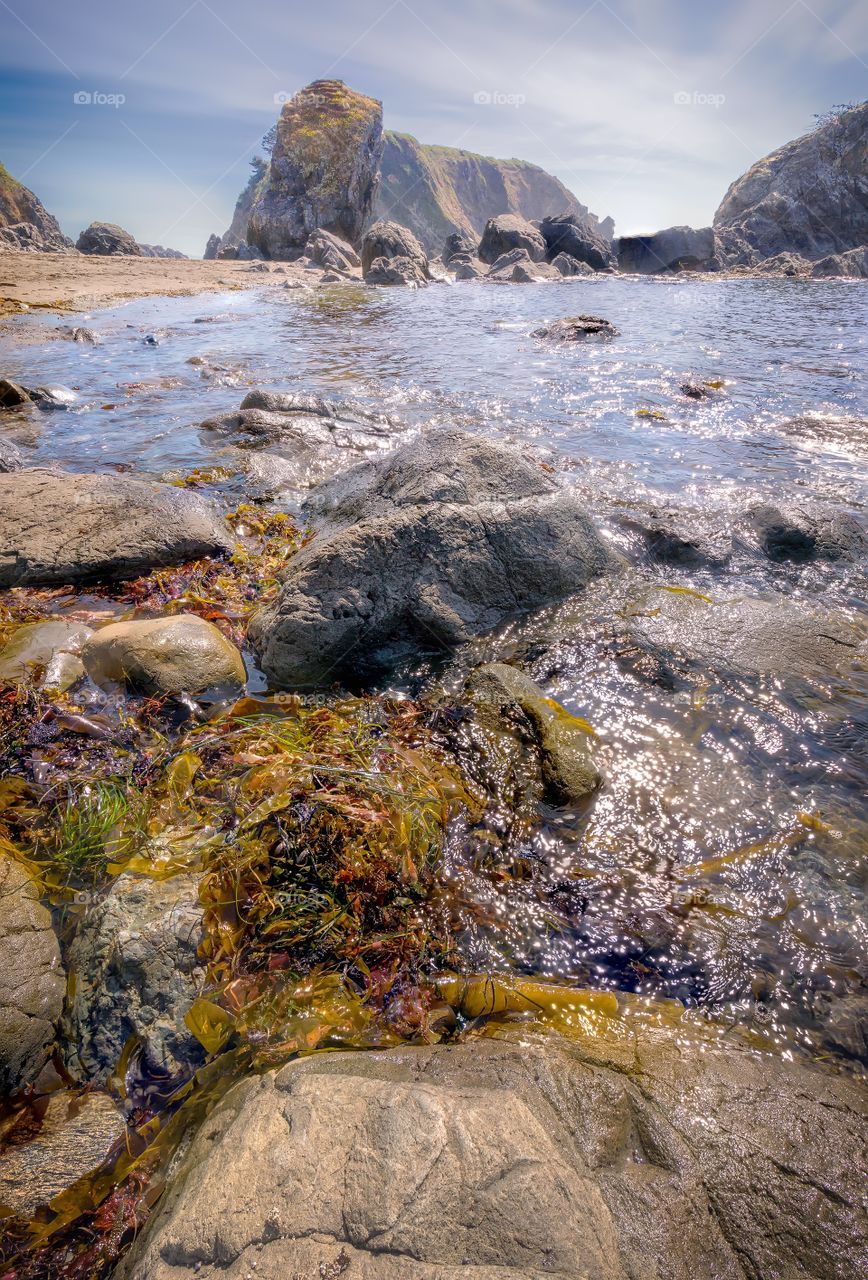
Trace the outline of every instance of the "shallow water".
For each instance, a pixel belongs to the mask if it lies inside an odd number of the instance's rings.
[[[717,603],[761,596],[806,613],[820,604],[845,621],[865,626],[864,569],[858,562],[773,563],[737,535],[733,557],[719,568],[653,565],[619,520],[657,503],[729,530],[754,501],[810,501],[857,515],[866,507],[866,288],[860,283],[773,280],[683,281],[604,278],[534,288],[442,286],[416,293],[348,287],[314,293],[267,287],[243,294],[139,301],[85,318],[24,318],[0,338],[2,372],[25,383],[65,383],[80,393],[71,412],[7,412],[2,426],[38,463],[170,473],[230,464],[237,455],[222,436],[196,424],[235,408],[250,387],[271,386],[352,398],[387,422],[381,443],[446,424],[489,433],[529,449],[573,485],[633,566],[617,589],[597,588],[572,605],[478,642],[428,682],[456,690],[473,659],[515,656],[568,708],[593,723],[607,786],[582,814],[546,813],[540,826],[508,849],[522,875],[495,875],[462,844],[449,851],[449,866],[473,907],[462,944],[473,967],[504,965],[593,985],[668,995],[770,1033],[784,1046],[858,1057],[866,983],[866,687],[864,670],[746,670],[720,654],[704,655],[661,680],[622,629],[649,582],[697,588]],[[545,320],[579,311],[606,316],[622,331],[612,342],[547,347],[531,331]],[[679,391],[684,379],[723,380],[723,394],[695,402]],[[57,337],[71,323],[85,323],[103,338],[94,348]],[[424,666],[403,681],[415,690],[433,670]]]

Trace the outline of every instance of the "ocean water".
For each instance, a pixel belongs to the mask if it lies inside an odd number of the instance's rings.
[[[592,723],[606,785],[582,812],[546,811],[534,831],[511,831],[509,814],[489,818],[502,837],[502,862],[496,869],[466,832],[455,834],[445,864],[469,905],[461,939],[469,967],[501,968],[677,999],[714,1017],[754,1028],[787,1051],[864,1061],[868,926],[865,911],[868,690],[864,661],[790,663],[793,628],[818,617],[866,635],[864,561],[773,562],[753,544],[743,516],[757,502],[814,506],[864,520],[868,501],[868,290],[863,283],[777,280],[665,280],[602,277],[537,287],[434,286],[419,292],[342,287],[304,292],[270,284],[245,293],[137,301],[87,316],[23,317],[0,334],[0,371],[18,381],[71,385],[79,399],[69,412],[9,411],[0,425],[36,463],[170,475],[236,463],[237,443],[199,423],[235,409],[251,387],[290,389],[350,400],[380,422],[374,448],[452,424],[512,443],[574,487],[629,566],[616,586],[606,583],[540,618],[517,620],[444,663],[427,661],[394,677],[395,691],[452,691],[456,698],[471,662],[504,656],[519,661],[569,710]],[[720,565],[655,563],[635,529],[652,509],[665,509],[703,531],[733,538],[733,553]],[[547,320],[579,312],[605,316],[621,330],[613,341],[549,345],[532,332]],[[636,643],[630,620],[672,610],[677,661]],[[765,663],[751,664],[733,656],[762,604]],[[679,389],[686,380],[723,384],[708,399],[692,400]],[[61,332],[82,323],[101,335],[99,346],[72,343]],[[235,478],[213,486],[228,503],[246,482]],[[695,609],[712,611],[694,635]]]

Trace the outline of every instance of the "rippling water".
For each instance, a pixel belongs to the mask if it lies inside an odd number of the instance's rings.
[[[547,461],[585,497],[589,508],[632,564],[620,582],[591,589],[582,599],[478,642],[445,668],[407,672],[403,686],[458,690],[470,664],[483,658],[516,657],[565,707],[593,723],[607,785],[585,812],[547,812],[533,830],[518,829],[494,804],[487,831],[502,838],[499,861],[466,837],[449,852],[448,867],[469,902],[463,945],[470,965],[503,965],[600,986],[668,995],[771,1034],[783,1046],[864,1059],[866,975],[866,675],[857,649],[840,663],[793,645],[792,632],[818,609],[857,638],[865,635],[864,562],[771,562],[740,532],[743,513],[756,501],[808,501],[859,517],[866,504],[866,289],[862,283],[741,280],[689,282],[602,278],[547,287],[433,287],[419,293],[342,288],[317,293],[267,288],[244,294],[140,301],[82,319],[103,338],[94,348],[61,340],[64,321],[25,318],[0,339],[3,372],[21,382],[62,382],[79,390],[78,406],[68,413],[8,413],[2,425],[38,462],[167,473],[227,464],[235,454],[225,438],[196,424],[237,406],[250,386],[274,386],[352,398],[387,421],[383,442],[445,424],[496,435]],[[653,564],[624,519],[640,517],[660,505],[736,538],[729,560],[695,567]],[[551,347],[531,337],[540,322],[577,311],[604,315],[622,330],[613,342]],[[686,378],[724,382],[722,394],[695,402],[679,390]],[[739,653],[739,638],[759,626],[763,661]],[[711,625],[695,596],[661,596],[670,586],[687,587],[714,601]],[[772,613],[743,612],[745,600],[768,602]]]

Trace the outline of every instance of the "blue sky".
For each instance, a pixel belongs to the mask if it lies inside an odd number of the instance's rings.
[[[707,226],[729,183],[762,155],[812,127],[812,114],[838,102],[865,99],[868,82],[868,6],[858,0],[577,0],[441,0],[435,5],[415,0],[247,0],[111,0],[0,0],[0,161],[38,194],[72,237],[93,219],[119,222],[142,241],[167,244],[199,256],[210,231],[224,231],[259,138],[277,116],[276,100],[318,77],[333,76],[384,101],[385,126],[415,134],[420,140],[534,161],[557,175],[598,215],[612,214],[622,235],[682,223]]]

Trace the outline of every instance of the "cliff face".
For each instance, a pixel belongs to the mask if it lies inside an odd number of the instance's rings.
[[[382,108],[379,102],[348,89],[340,80],[314,81],[284,105],[277,124],[277,135],[269,168],[253,197],[246,229],[247,241],[268,257],[291,257],[302,249],[310,233],[322,227],[353,243],[359,243],[365,223],[370,219],[382,152]]]
[[[67,252],[73,249],[72,241],[63,234],[55,218],[48,213],[35,194],[11,176],[0,163],[0,248],[53,252]]]
[[[490,217],[513,212],[531,220],[554,214],[573,213],[586,220],[610,240],[612,225],[608,218],[603,224],[557,179],[536,165],[518,160],[499,160],[462,150],[418,143],[411,135],[386,132],[380,179],[373,215],[409,226],[430,254],[439,253],[447,235],[459,231],[478,239]]]
[[[723,266],[753,265],[782,253],[792,253],[812,261],[868,245],[868,102],[841,114],[837,119],[784,146],[755,164],[731,185],[713,220],[718,258]]]

